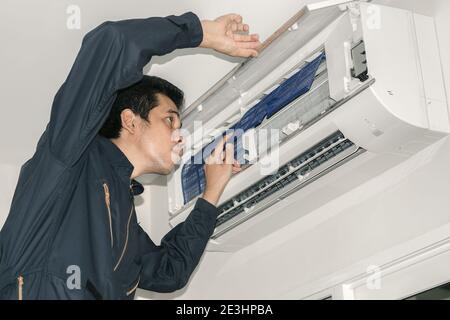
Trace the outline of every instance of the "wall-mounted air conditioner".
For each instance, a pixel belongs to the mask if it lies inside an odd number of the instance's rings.
[[[235,250],[258,240],[279,229],[392,167],[450,133],[449,107],[446,98],[438,43],[433,18],[398,9],[360,1],[327,1],[306,7],[291,18],[263,44],[263,50],[258,57],[248,59],[235,68],[196,102],[183,111],[183,124],[191,133],[187,138],[187,145],[191,147],[184,155],[181,164],[168,180],[170,224],[175,225],[186,218],[204,187],[204,178],[201,160],[201,152],[213,146],[212,139],[230,128],[243,130],[236,150],[247,163],[244,170],[232,178],[219,202],[220,214],[207,250]],[[277,147],[261,139],[261,132],[280,132],[276,136]],[[294,210],[284,209],[293,202],[297,203]],[[197,129],[196,121],[201,121],[203,126]]]

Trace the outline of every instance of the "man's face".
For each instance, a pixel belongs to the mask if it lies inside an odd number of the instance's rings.
[[[183,141],[179,131],[181,124],[178,109],[172,100],[166,96],[161,94],[157,94],[159,105],[153,108],[149,113],[148,122],[136,116],[138,127],[136,141],[138,147],[142,154],[143,158],[147,162],[145,165],[150,173],[165,174],[169,174],[172,170],[174,166],[174,161],[180,156],[182,151]]]

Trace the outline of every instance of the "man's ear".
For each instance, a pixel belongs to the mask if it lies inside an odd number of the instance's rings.
[[[131,134],[134,134],[135,132],[136,127],[136,122],[135,120],[136,116],[133,112],[132,110],[127,108],[122,111],[120,115],[121,117],[121,124],[123,129],[127,131]]]

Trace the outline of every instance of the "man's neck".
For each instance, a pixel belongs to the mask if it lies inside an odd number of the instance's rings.
[[[137,158],[138,157],[133,156],[134,154],[129,146],[120,139],[110,139],[110,141],[116,145],[126,157],[132,165],[133,166],[133,170],[130,178],[133,179],[137,177],[143,173],[140,170],[139,162]]]

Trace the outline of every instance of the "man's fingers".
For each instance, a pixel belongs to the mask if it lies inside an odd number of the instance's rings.
[[[214,153],[210,154],[205,160],[205,164],[210,165],[216,164],[218,163],[214,154]]]
[[[235,159],[232,167],[232,173],[235,174],[243,170],[242,169],[242,168],[240,163]]]
[[[237,169],[233,167],[232,172],[234,174],[238,173],[242,171],[242,169],[240,168]]]
[[[242,23],[242,16],[238,14],[232,13],[230,14],[228,14],[221,16],[218,18],[216,20],[222,21],[228,25],[232,23]]]
[[[231,143],[226,143],[225,148],[225,164],[232,164],[235,162],[234,157],[234,145]]]
[[[258,41],[252,41],[250,42],[236,42],[236,46],[239,48],[246,49],[258,49],[261,45],[262,44]]]
[[[222,40],[217,42],[220,44],[210,47],[219,52],[227,54],[231,56],[240,57],[254,57],[258,56],[260,48],[262,47],[257,34],[248,35],[246,34],[250,29],[249,25],[244,23],[241,15],[233,13],[221,16],[213,21],[217,22],[220,26],[220,35],[214,35]]]
[[[219,162],[223,160],[223,152],[224,146],[227,140],[229,139],[230,135],[226,135],[220,139],[214,150],[212,154],[216,161],[220,161]]]
[[[259,51],[257,49],[249,48],[242,48],[242,46],[238,46],[238,47],[233,53],[234,56],[247,58],[250,57],[256,57],[259,55]]]
[[[233,22],[231,28],[232,26],[232,30],[238,32],[245,32],[249,31],[249,25],[247,24],[241,23],[237,23]]]
[[[257,50],[253,49],[238,48],[238,49],[234,51],[232,55],[234,56],[241,57],[256,57],[260,54],[259,53]]]
[[[233,34],[233,39],[238,42],[254,42],[252,41],[258,42],[259,40],[259,35],[257,34],[246,35],[240,34]]]
[[[234,32],[247,32],[249,29],[249,25],[243,23],[243,19],[241,15],[235,14],[224,15],[227,30],[230,30]]]
[[[232,22],[227,24],[226,29],[227,31],[238,32],[246,32],[249,30],[249,26],[247,24]]]
[[[232,13],[228,15],[228,21],[230,22],[241,23],[242,21],[242,17],[241,15]]]

